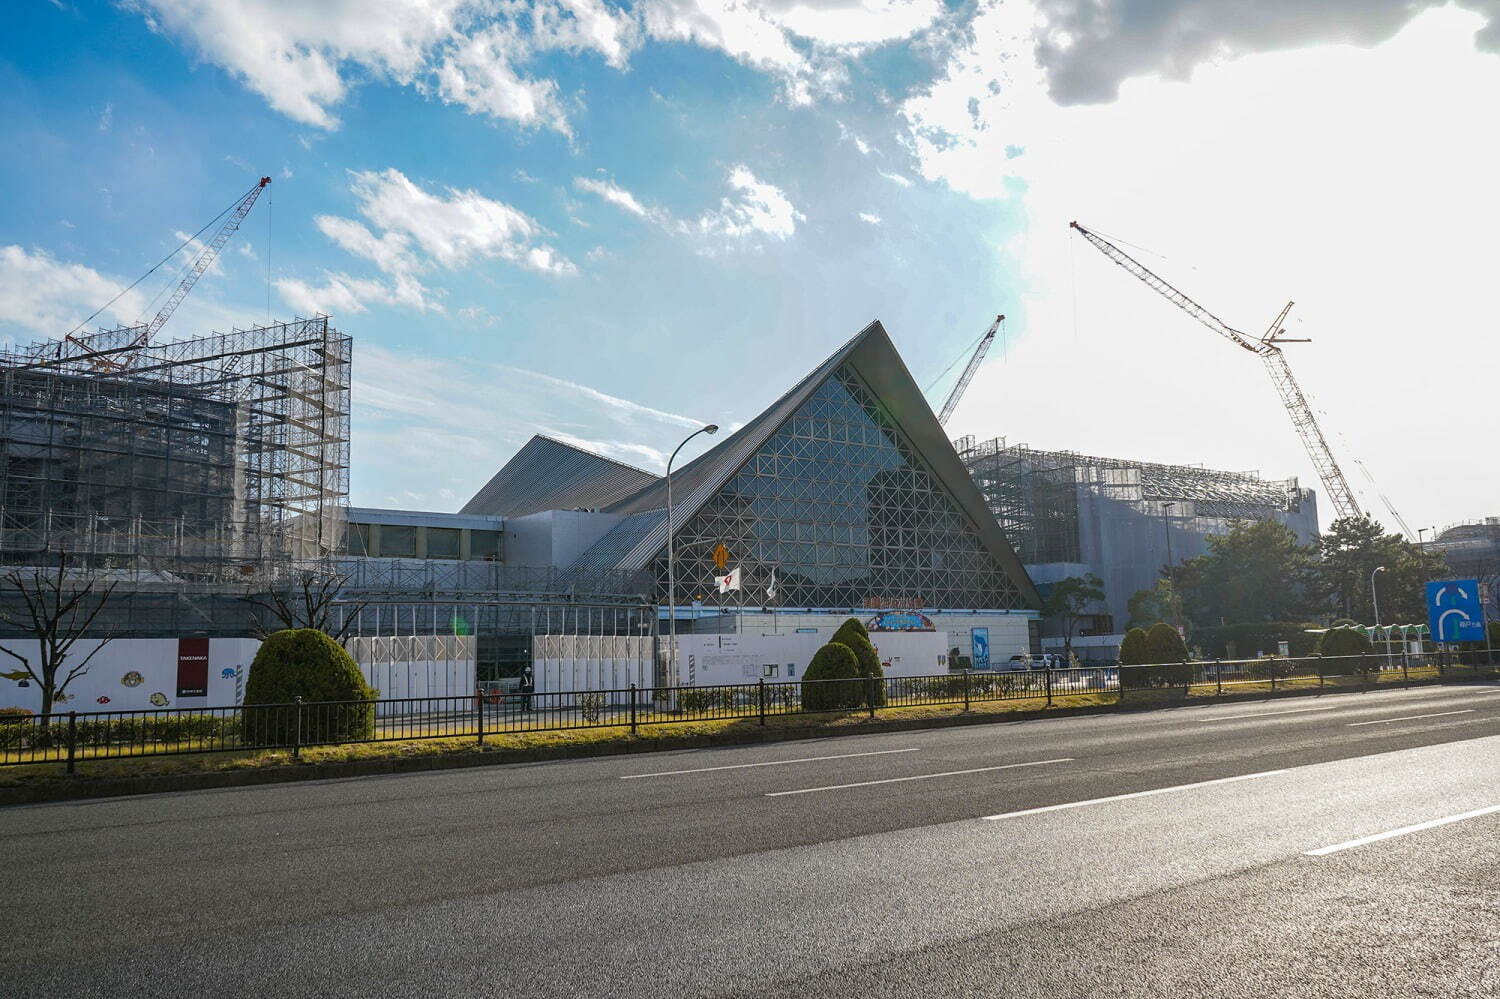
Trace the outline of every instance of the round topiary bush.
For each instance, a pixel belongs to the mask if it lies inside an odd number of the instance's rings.
[[[327,634],[317,629],[280,630],[266,638],[253,660],[245,683],[244,742],[253,745],[288,745],[296,738],[302,745],[358,741],[373,736],[376,692],[368,685],[353,658]],[[304,703],[301,711],[289,707],[299,696]]]
[[[1132,627],[1126,632],[1119,649],[1119,664],[1123,666],[1130,666],[1143,664],[1149,661],[1147,634],[1145,630],[1139,627]]]
[[[883,667],[876,650],[863,623],[852,617],[843,622],[830,641],[848,646],[855,653],[861,675],[874,680],[873,684],[868,683],[859,703],[869,704],[871,693],[876,707],[886,705],[886,694]]]
[[[1121,666],[1132,665],[1130,669],[1121,669],[1121,686],[1132,688],[1172,686],[1184,686],[1191,682],[1192,668],[1186,665],[1189,655],[1185,642],[1175,628],[1164,622],[1157,622],[1146,633],[1134,628],[1141,635],[1133,640],[1128,632],[1121,650]],[[1128,652],[1131,661],[1127,661],[1127,643],[1131,646]]]
[[[1350,656],[1370,654],[1374,651],[1373,644],[1363,630],[1349,627],[1335,627],[1325,631],[1319,636],[1315,649],[1316,654],[1326,656]]]
[[[805,711],[827,711],[858,707],[863,701],[863,689],[865,685],[857,657],[850,646],[831,641],[816,652],[804,673],[802,688],[802,704]]]

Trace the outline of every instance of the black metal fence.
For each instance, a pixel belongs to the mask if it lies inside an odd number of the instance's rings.
[[[306,747],[445,738],[486,738],[524,733],[620,727],[635,733],[641,726],[724,720],[764,726],[772,716],[861,711],[871,715],[891,709],[1030,700],[1046,706],[1084,696],[1112,695],[1119,704],[1144,696],[1218,696],[1297,688],[1373,687],[1429,679],[1468,679],[1493,676],[1500,663],[1500,650],[1473,654],[1385,655],[1285,658],[1005,671],[968,671],[929,676],[817,681],[765,681],[725,685],[554,692],[479,690],[474,695],[349,702],[316,702],[209,708],[82,712],[0,716],[0,766],[62,762],[71,774],[81,762],[148,756],[280,749],[295,757]]]

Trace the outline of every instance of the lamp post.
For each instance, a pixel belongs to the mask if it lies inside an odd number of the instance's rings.
[[[1174,624],[1181,630],[1182,624],[1180,607],[1176,599],[1175,582],[1172,577],[1173,562],[1170,531],[1170,522],[1168,518],[1168,511],[1178,505],[1175,501],[1163,502],[1162,511],[1166,546],[1168,581],[1172,584]]]
[[[714,424],[709,424],[692,433],[679,444],[669,458],[666,470],[667,516],[668,601],[669,609],[669,678],[675,678],[677,666],[676,623],[675,608],[675,563],[673,507],[671,476],[672,465],[677,455],[687,443],[700,434],[715,435],[719,428]]]
[[[1376,575],[1387,570],[1385,566],[1379,566],[1372,570],[1370,576],[1371,592],[1375,627],[1378,630],[1380,626],[1380,617],[1378,609],[1378,594],[1375,581]],[[1385,643],[1387,647],[1387,666],[1389,663],[1390,652],[1389,645],[1389,636],[1387,635]]]

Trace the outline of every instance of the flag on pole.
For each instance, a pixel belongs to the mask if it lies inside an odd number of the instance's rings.
[[[741,589],[741,568],[737,566],[717,576],[718,587],[721,594],[731,591],[737,591]]]
[[[774,600],[776,597],[776,571],[774,567],[771,572],[770,581],[765,591],[768,600]]]

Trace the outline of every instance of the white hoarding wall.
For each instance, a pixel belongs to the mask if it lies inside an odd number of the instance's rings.
[[[762,634],[687,635],[678,638],[682,683],[689,686],[754,683],[763,678],[769,681],[801,680],[814,653],[831,639],[832,633],[806,631]],[[944,632],[872,632],[870,636],[888,676],[928,676],[948,672],[947,637]]]
[[[533,639],[533,682],[536,693],[567,693],[576,691],[627,690],[633,683],[642,689],[653,684],[652,656],[654,640],[650,637],[629,636],[537,635]]]
[[[100,711],[226,707],[241,703],[249,670],[261,642],[248,638],[115,639],[96,652],[100,642],[84,638],[75,643],[61,675],[93,653],[86,673],[72,680],[53,711]],[[476,639],[471,636],[417,636],[351,639],[347,645],[365,677],[382,699],[459,696],[471,696],[475,689]],[[41,691],[36,682],[18,678],[0,678],[0,707],[18,706],[35,712],[41,709]],[[0,645],[38,663],[38,642],[6,638]],[[0,656],[0,674],[15,677],[21,665],[9,656]]]
[[[55,703],[54,711],[106,711],[163,708],[184,709],[235,705],[243,695],[243,681],[260,643],[253,638],[117,639],[99,649],[88,663],[87,672],[69,683],[60,703]],[[41,690],[35,682],[13,679],[0,680],[0,707],[16,706],[39,712],[41,705]],[[73,647],[61,673],[85,660],[100,644],[97,640],[80,639]],[[37,669],[38,643],[33,640],[5,639],[1,644],[27,658]],[[9,656],[3,656],[0,671],[12,675],[21,665]]]
[[[473,696],[476,686],[477,640],[474,636],[437,635],[433,636],[399,636],[355,637],[347,640],[346,647],[359,665],[366,680],[382,700]]]

